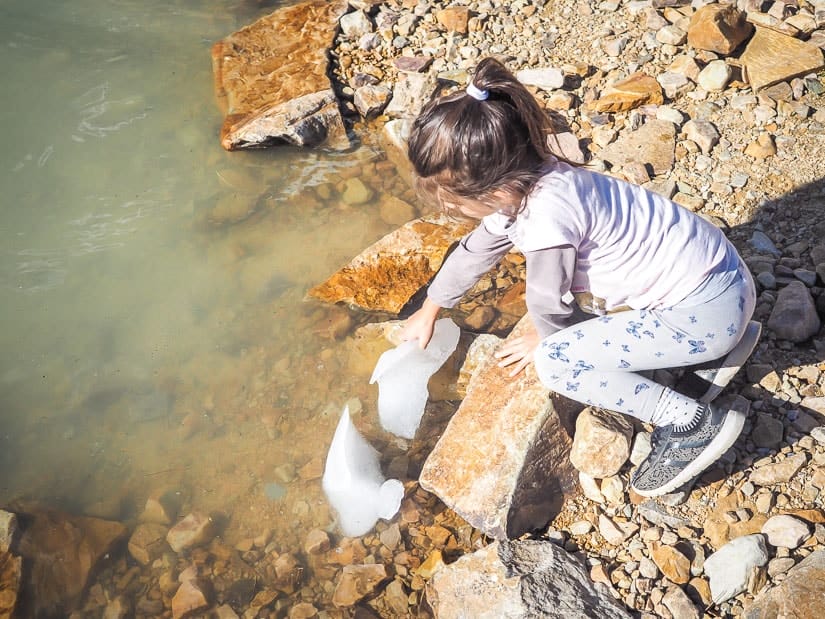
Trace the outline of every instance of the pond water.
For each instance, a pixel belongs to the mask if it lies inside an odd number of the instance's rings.
[[[341,309],[305,301],[305,292],[395,226],[378,217],[380,196],[405,190],[382,166],[380,151],[365,144],[344,155],[285,148],[254,152],[223,152],[217,138],[222,119],[213,94],[210,44],[273,9],[273,3],[179,0],[79,0],[74,2],[7,0],[0,7],[0,41],[5,52],[4,87],[0,92],[0,121],[6,141],[0,155],[2,225],[0,229],[0,322],[0,506],[19,498],[84,513],[129,520],[139,514],[148,495],[171,489],[180,493],[184,509],[220,510],[240,537],[266,526],[302,531],[331,522],[316,477],[343,403],[354,396],[372,402],[378,394],[366,383],[375,358],[352,360],[339,329],[352,318]],[[340,200],[342,181],[357,173],[375,190],[376,199],[353,208]]]

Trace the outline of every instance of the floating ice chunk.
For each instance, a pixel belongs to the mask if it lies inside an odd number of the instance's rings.
[[[408,341],[382,354],[377,363],[369,383],[378,382],[379,390],[378,406],[379,418],[384,429],[408,440],[413,438],[421,420],[429,393],[427,386],[428,380],[443,364],[456,348],[460,333],[458,326],[446,317],[436,321],[432,338],[426,349],[422,350],[416,340]]]
[[[396,479],[385,480],[381,472],[377,452],[358,432],[351,420],[348,406],[345,406],[328,452],[322,483],[323,490],[339,517],[339,523],[344,534],[350,537],[360,536],[371,530],[379,518],[390,519],[398,512],[404,492],[403,484]]]

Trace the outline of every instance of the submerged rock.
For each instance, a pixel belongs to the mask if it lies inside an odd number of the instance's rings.
[[[339,18],[347,11],[347,0],[310,0],[275,12],[215,43],[212,49],[212,63],[218,100],[226,116],[221,132],[221,145],[228,150],[284,143],[306,146],[325,146],[346,150],[350,145],[328,74],[328,50],[332,45]]]

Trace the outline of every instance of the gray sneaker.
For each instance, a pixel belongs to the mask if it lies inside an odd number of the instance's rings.
[[[709,403],[717,397],[751,355],[761,335],[761,324],[756,321],[750,321],[746,326],[741,338],[734,348],[729,351],[725,357],[709,363],[707,368],[697,370],[693,373],[704,381],[706,388],[705,394],[698,398],[702,402]]]
[[[701,403],[698,416],[687,426],[674,425],[660,426],[653,431],[651,439],[652,449],[647,458],[638,466],[631,479],[631,486],[640,495],[650,497],[666,494],[674,491],[700,474],[727,451],[742,431],[746,413],[735,409],[726,409],[713,404]]]

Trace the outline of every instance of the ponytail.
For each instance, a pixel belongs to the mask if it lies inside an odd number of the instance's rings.
[[[467,91],[456,92],[429,103],[413,123],[408,146],[408,154],[422,187],[429,187],[428,194],[437,186],[436,196],[470,198],[494,207],[496,203],[494,193],[503,190],[526,198],[541,176],[543,166],[553,158],[565,160],[551,152],[547,138],[554,133],[550,119],[533,96],[502,63],[493,58],[485,58],[478,65]]]

